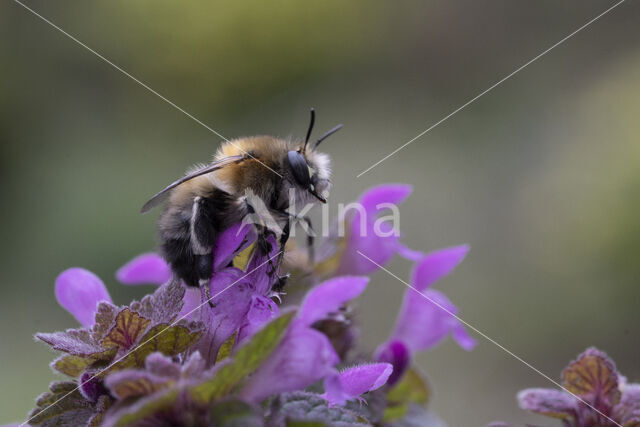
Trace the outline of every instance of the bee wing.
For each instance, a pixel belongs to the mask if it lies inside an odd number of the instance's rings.
[[[146,213],[156,206],[162,203],[170,195],[170,190],[196,177],[215,171],[231,164],[238,163],[250,158],[246,153],[241,155],[237,155],[229,156],[214,162],[202,168],[190,173],[174,182],[155,195],[145,203],[141,209],[141,213]]]

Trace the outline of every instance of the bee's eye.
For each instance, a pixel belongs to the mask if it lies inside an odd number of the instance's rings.
[[[294,177],[298,184],[304,188],[308,188],[311,183],[308,166],[306,161],[302,154],[297,151],[288,151],[288,160]]]

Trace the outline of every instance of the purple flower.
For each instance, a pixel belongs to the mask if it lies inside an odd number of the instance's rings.
[[[347,217],[339,219],[344,223],[336,225],[331,236],[324,242],[320,249],[320,262],[316,269],[319,274],[327,275],[367,274],[379,269],[374,263],[361,256],[358,252],[364,253],[379,265],[384,265],[389,262],[396,253],[408,259],[415,261],[425,256],[422,252],[412,250],[403,245],[399,239],[399,231],[393,229],[394,225],[380,216],[388,208],[395,207],[406,199],[412,191],[411,186],[402,184],[387,184],[371,188],[364,193],[355,204],[356,208],[352,210],[347,209]],[[347,236],[342,236],[340,232],[343,227]]]
[[[464,245],[437,251],[427,255],[416,265],[412,273],[411,282],[412,289],[407,289],[404,295],[403,303],[396,321],[396,325],[388,341],[379,347],[376,353],[376,360],[393,364],[394,372],[389,382],[391,384],[397,380],[408,365],[411,355],[419,351],[423,351],[433,348],[446,337],[451,334],[461,347],[466,350],[472,350],[477,342],[469,335],[464,327],[452,314],[457,314],[458,308],[441,292],[429,288],[434,282],[447,275],[463,260],[468,251],[468,247]]]
[[[164,259],[155,253],[147,253],[138,256],[120,268],[116,274],[116,277],[121,283],[129,285],[146,284],[153,284],[160,285],[171,279],[172,275],[171,270]],[[214,271],[219,271],[226,267],[233,259],[237,254],[246,248],[256,240],[256,235],[255,230],[251,227],[245,227],[240,222],[230,227],[220,235],[213,250],[214,264]]]
[[[373,363],[352,367],[340,372],[336,371],[327,377],[324,381],[325,394],[322,396],[332,405],[344,405],[348,400],[361,399],[360,395],[377,389],[383,386],[387,381],[393,370],[393,366],[388,363]]]
[[[55,294],[59,304],[68,311],[85,327],[93,326],[98,303],[104,301],[111,303],[111,298],[103,282],[94,274],[87,270],[80,268],[71,268],[61,273],[56,279],[55,288]]]
[[[297,314],[281,343],[252,376],[241,392],[243,398],[250,401],[258,402],[271,395],[283,392],[303,389],[315,382],[335,373],[334,367],[340,361],[328,338],[320,332],[312,328],[312,324],[327,317],[330,313],[335,312],[344,304],[364,291],[369,281],[366,277],[347,276],[331,279],[317,286],[308,292]]]
[[[246,237],[250,231],[246,231],[236,239],[227,239],[232,242],[220,247],[225,248],[234,247],[234,251],[229,250],[227,255],[218,263],[214,263],[214,271],[210,284],[211,301],[215,308],[210,308],[208,304],[199,303],[195,311],[186,304],[182,311],[191,312],[192,318],[202,321],[207,328],[207,332],[198,345],[198,349],[209,363],[213,362],[221,345],[235,333],[238,332],[238,343],[250,336],[273,317],[277,316],[279,312],[275,303],[270,299],[271,293],[271,287],[276,277],[268,274],[270,267],[268,260],[275,258],[278,249],[274,236],[269,236],[268,241],[271,245],[271,251],[267,254],[254,253],[246,268],[246,272],[234,267],[226,267],[232,258],[233,254],[244,248],[243,242],[247,241]],[[214,256],[223,253],[221,249],[214,251]],[[216,265],[224,267],[216,271]],[[206,298],[201,294],[201,301]],[[237,236],[235,231],[232,236]],[[192,297],[189,301],[194,302]]]
[[[198,349],[209,363],[213,363],[218,350],[224,341],[239,331],[238,341],[249,336],[269,320],[278,314],[278,306],[269,298],[272,283],[274,278],[267,273],[270,266],[267,259],[274,257],[277,252],[276,240],[271,236],[268,240],[272,248],[269,254],[262,255],[256,252],[246,267],[246,272],[236,267],[229,266],[236,256],[256,241],[257,235],[254,228],[238,223],[223,232],[216,242],[213,252],[214,261],[212,278],[209,287],[214,309],[203,303],[206,297],[196,288],[187,288],[183,298],[184,303],[179,317],[202,321],[207,327],[207,332],[198,344]],[[139,284],[143,283],[162,284],[171,278],[170,268],[162,258],[156,254],[145,254],[135,258],[120,269],[117,274],[118,280],[125,284]]]
[[[533,388],[524,390],[518,393],[517,397],[521,408],[551,417],[562,419],[565,425],[574,427],[591,426],[613,427],[617,425],[632,426],[640,425],[640,384],[625,384],[624,379],[618,372],[613,361],[604,353],[592,347],[588,349],[562,371],[562,386],[570,392],[552,389]]]
[[[117,271],[116,276],[117,280],[124,284],[136,285],[137,284],[153,284],[160,285],[171,279],[172,274],[170,269],[166,262],[157,253],[147,253],[138,256],[126,264]]]

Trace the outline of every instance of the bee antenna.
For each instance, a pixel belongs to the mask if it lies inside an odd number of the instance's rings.
[[[315,109],[311,107],[310,112],[310,121],[306,136],[304,145],[302,150],[303,154],[306,150],[307,145],[314,126],[315,120]]]
[[[343,127],[343,124],[338,124],[338,125],[328,131],[316,141],[313,147],[314,151],[316,149],[321,142],[339,130]]]

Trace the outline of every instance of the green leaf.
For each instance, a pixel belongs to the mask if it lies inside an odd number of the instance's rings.
[[[73,355],[64,355],[54,360],[51,364],[51,368],[61,373],[75,378],[81,375],[85,370],[93,365],[97,362],[107,362],[111,361],[117,352],[117,348],[113,348],[105,351],[92,354],[86,357]]]
[[[430,393],[427,383],[422,374],[418,372],[415,368],[410,368],[403,376],[399,382],[387,393],[387,406],[383,417],[384,421],[388,421],[398,419],[405,416],[411,404],[426,405],[429,399]]]
[[[247,403],[239,400],[230,400],[228,401],[222,401],[215,404],[211,407],[210,414],[210,425],[218,427],[263,427],[264,423],[262,414],[258,410]]]
[[[289,324],[296,312],[291,311],[273,320],[253,336],[249,341],[238,348],[229,362],[222,365],[217,370],[213,378],[190,389],[191,396],[196,402],[208,403],[231,392],[243,379],[257,369],[260,365],[278,345],[282,339]]]
[[[124,400],[130,398],[137,398],[150,395],[160,390],[168,388],[175,382],[169,379],[163,380],[156,380],[154,381],[147,377],[141,376],[132,376],[132,379],[126,379],[109,386],[110,390],[113,395],[120,400]]]
[[[160,352],[166,355],[171,356],[181,353],[188,349],[191,345],[198,341],[202,333],[201,331],[192,331],[188,328],[180,325],[170,326],[167,324],[159,324],[149,329],[140,340],[140,345],[133,349],[120,360],[99,374],[102,377],[115,370],[122,370],[128,368],[139,367],[143,367],[146,357],[153,352]]]
[[[54,382],[49,386],[50,391],[42,394],[36,400],[37,407],[31,411],[29,424],[47,427],[70,425],[82,425],[86,423],[94,413],[93,404],[85,399],[78,390],[76,382]]]
[[[238,334],[236,330],[233,335],[226,340],[221,346],[218,352],[216,359],[216,364],[225,359],[230,355],[236,342],[237,336]]]
[[[386,422],[381,425],[384,427],[446,427],[447,425],[436,415],[432,411],[428,410],[423,406],[418,404],[410,404],[407,412],[403,418],[390,422]]]
[[[111,424],[117,427],[123,427],[130,426],[139,421],[151,416],[160,411],[173,407],[179,395],[179,388],[170,389],[163,393],[158,393],[143,399],[128,407],[125,407],[112,415],[109,415]]]

